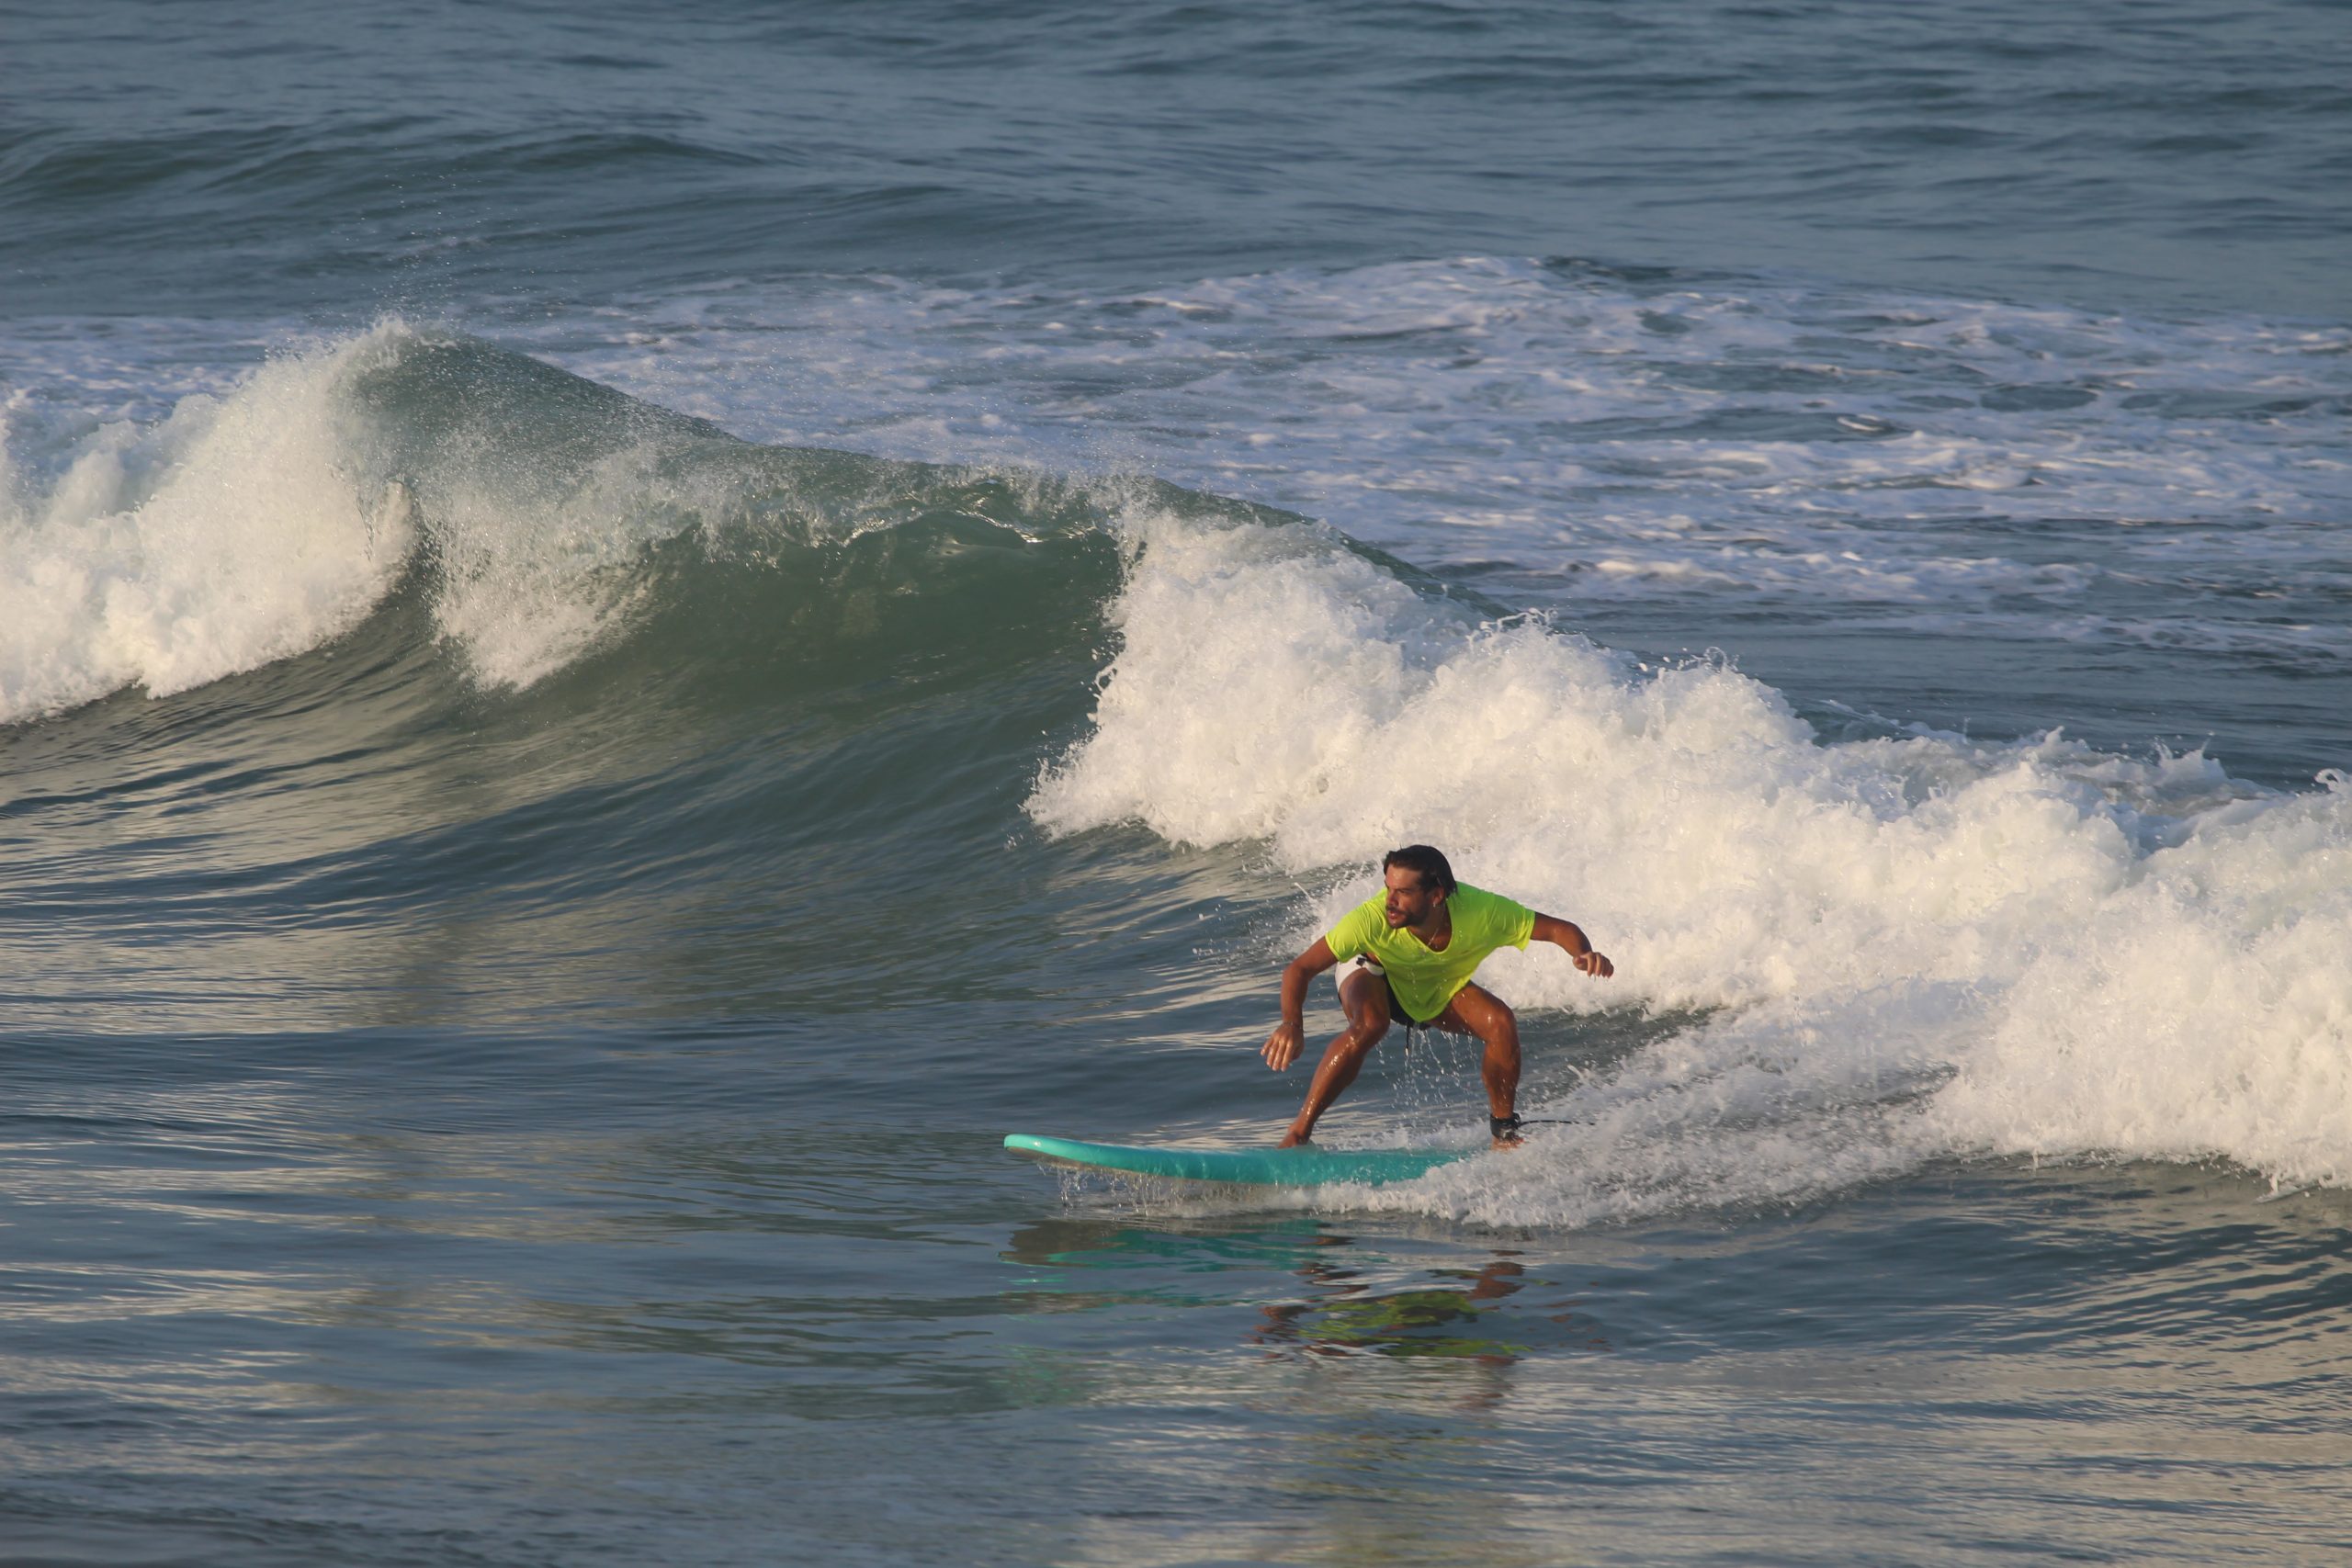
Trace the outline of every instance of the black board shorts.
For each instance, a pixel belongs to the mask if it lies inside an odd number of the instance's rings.
[[[1416,1020],[1408,1011],[1381,966],[1367,957],[1358,956],[1353,962],[1355,968],[1379,976],[1385,992],[1391,1021],[1408,1029],[1434,1029],[1440,1027],[1436,1020]]]

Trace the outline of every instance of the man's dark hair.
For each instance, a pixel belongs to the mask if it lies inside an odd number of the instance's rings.
[[[1423,889],[1433,888],[1450,895],[1456,889],[1457,884],[1445,855],[1434,847],[1425,844],[1412,844],[1391,851],[1384,859],[1383,871],[1400,866],[1416,874]]]

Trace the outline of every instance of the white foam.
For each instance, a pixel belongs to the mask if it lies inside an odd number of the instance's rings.
[[[1358,874],[1302,913],[1300,944],[1374,886],[1377,854],[1403,840],[1445,845],[1464,877],[1583,923],[1620,965],[1615,982],[1589,982],[1551,950],[1498,953],[1483,976],[1521,1007],[1577,1010],[1626,1005],[1725,1010],[1552,1109],[1598,1118],[1606,1135],[1552,1141],[1510,1176],[1444,1174],[1385,1201],[1436,1205],[1499,1223],[1577,1221],[1640,1202],[1773,1199],[1955,1152],[2228,1156],[2290,1180],[2343,1181],[2352,1169],[2352,797],[2341,788],[2287,797],[2233,782],[2201,755],[2140,763],[2064,740],[1985,746],[1942,735],[1823,745],[1770,687],[1713,664],[1652,671],[1535,625],[1469,627],[1363,562],[1295,530],[1211,529],[1141,515],[1132,524],[1136,550],[1092,732],[1039,781],[1029,809],[1056,833],[1133,819],[1182,843],[1261,840],[1292,871],[1353,866]]]
[[[347,412],[334,392],[338,378],[387,346],[381,332],[323,352],[270,360],[227,393],[189,393],[155,423],[81,420],[43,411],[20,395],[9,401],[0,443],[10,453],[0,508],[0,722],[48,715],[134,684],[160,696],[306,650],[351,628],[397,580],[411,543],[407,513],[392,495],[356,485],[347,467]]]
[[[675,484],[655,472],[658,453],[624,447],[581,473],[539,461],[532,441],[560,434],[527,430],[501,447],[487,431],[465,431],[427,453],[408,452],[355,389],[356,379],[386,370],[421,342],[414,328],[390,320],[361,334],[275,355],[241,373],[172,368],[157,378],[202,386],[160,407],[123,367],[52,352],[41,397],[17,387],[0,412],[0,723],[51,715],[130,686],[164,696],[313,649],[350,632],[400,581],[421,540],[431,539],[435,565],[431,609],[439,630],[481,684],[516,688],[537,682],[627,626],[643,596],[635,566],[646,543],[677,527]]]

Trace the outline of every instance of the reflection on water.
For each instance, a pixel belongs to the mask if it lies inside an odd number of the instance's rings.
[[[1083,1517],[1072,1561],[1128,1564],[1214,1561],[1307,1563],[2155,1561],[2326,1561],[2350,1498],[2331,1455],[2346,1407],[2338,1373],[2348,1280],[2335,1203],[2261,1202],[2262,1184],[2228,1172],[2140,1168],[1975,1172],[1777,1217],[1708,1218],[1611,1232],[1498,1236],[1353,1219],[1064,1214],[1009,1233],[1007,1308],[1056,1314],[1025,1348],[1026,1392],[1085,1432],[1085,1456],[1065,1483]]]
[[[1023,1268],[1017,1294],[1028,1311],[1080,1311],[1145,1303],[1219,1305],[1244,1316],[1239,1340],[1276,1357],[1379,1356],[1396,1359],[1450,1359],[1504,1369],[1533,1348],[1606,1351],[1611,1337],[1568,1296],[1533,1303],[1533,1311],[1503,1314],[1502,1306],[1531,1286],[1551,1287],[1512,1250],[1498,1248],[1471,1267],[1412,1265],[1318,1219],[1296,1216],[1275,1223],[1218,1227],[1201,1221],[1141,1224],[1062,1218],[1019,1227],[1001,1258]]]
[[[1466,1357],[1497,1366],[1512,1362],[1525,1347],[1477,1333],[1495,1303],[1522,1288],[1524,1268],[1500,1257],[1478,1271],[1446,1271],[1468,1282],[1466,1288],[1433,1287],[1372,1292],[1351,1278],[1348,1270],[1310,1263],[1301,1271],[1315,1295],[1306,1302],[1270,1303],[1261,1309],[1265,1321],[1256,1337],[1270,1347],[1324,1355],[1367,1353],[1398,1357]]]

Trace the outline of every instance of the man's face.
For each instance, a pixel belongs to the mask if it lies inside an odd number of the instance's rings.
[[[1424,886],[1419,873],[1408,868],[1392,866],[1385,871],[1385,919],[1391,930],[1422,924],[1442,899],[1443,894]]]

